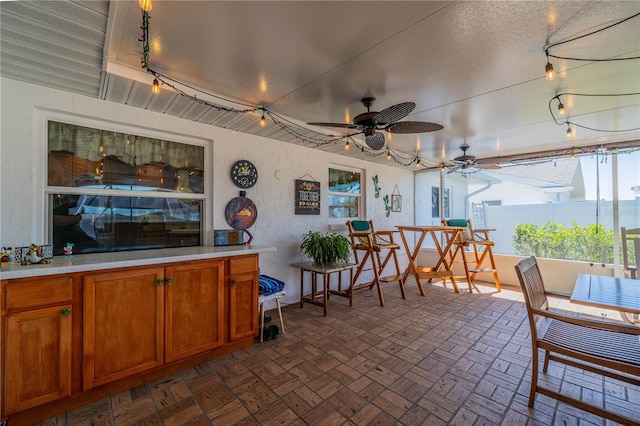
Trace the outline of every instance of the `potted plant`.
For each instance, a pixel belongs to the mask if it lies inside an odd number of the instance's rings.
[[[339,234],[331,233],[323,234],[316,231],[310,231],[303,236],[302,242],[300,247],[305,255],[313,260],[317,263],[323,266],[329,264],[340,262],[348,262],[351,250],[351,242],[344,236]]]

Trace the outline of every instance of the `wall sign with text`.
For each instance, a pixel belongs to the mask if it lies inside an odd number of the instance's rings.
[[[312,215],[320,215],[320,182],[304,180],[295,180],[295,214]]]

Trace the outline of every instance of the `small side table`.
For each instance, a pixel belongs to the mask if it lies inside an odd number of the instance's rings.
[[[300,285],[300,309],[305,302],[322,307],[324,312],[324,316],[327,316],[327,305],[329,294],[333,294],[348,298],[352,307],[353,285],[353,270],[357,265],[353,263],[340,263],[323,266],[315,262],[306,262],[293,264],[292,266],[300,268],[301,272]],[[304,295],[304,275],[305,271],[311,273],[311,295]],[[330,274],[338,272],[338,290],[330,290]],[[348,270],[350,274],[349,284],[346,290],[342,291],[342,272]],[[318,282],[317,275],[322,275],[322,288],[320,291],[317,287]]]

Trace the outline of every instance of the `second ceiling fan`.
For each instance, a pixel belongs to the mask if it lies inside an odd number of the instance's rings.
[[[443,125],[428,122],[416,121],[399,121],[412,112],[416,105],[412,102],[405,102],[391,106],[379,112],[371,111],[371,107],[375,101],[375,97],[371,96],[366,96],[361,99],[361,103],[367,108],[367,112],[362,113],[353,118],[353,124],[339,123],[315,122],[306,124],[325,127],[334,127],[360,130],[365,136],[365,142],[372,150],[379,150],[383,148],[385,143],[385,136],[378,130],[383,130],[392,133],[402,134],[421,133],[436,131],[442,129]]]
[[[461,173],[467,172],[467,174],[470,170],[479,169],[498,169],[501,167],[496,163],[479,163],[475,156],[467,154],[467,150],[471,147],[465,142],[459,147],[462,151],[462,155],[458,156],[453,159],[453,163],[456,164],[446,173],[451,173],[460,171]]]

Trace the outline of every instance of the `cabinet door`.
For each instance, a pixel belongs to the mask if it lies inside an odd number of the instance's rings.
[[[83,387],[88,389],[163,365],[164,267],[150,267],[149,268],[131,269],[85,276],[84,285]]]
[[[168,362],[180,359],[210,350],[224,344],[224,259],[215,261],[193,262],[183,265],[167,267],[165,281],[165,360]]]
[[[71,356],[72,336],[71,304],[33,310],[7,315],[7,326],[5,384],[5,414],[10,414],[70,395],[71,391]]]
[[[249,273],[247,274],[230,276],[229,297],[230,295],[229,308],[229,322],[230,326],[229,333],[230,342],[257,335],[258,331],[258,311],[257,307],[258,295],[258,273]]]

